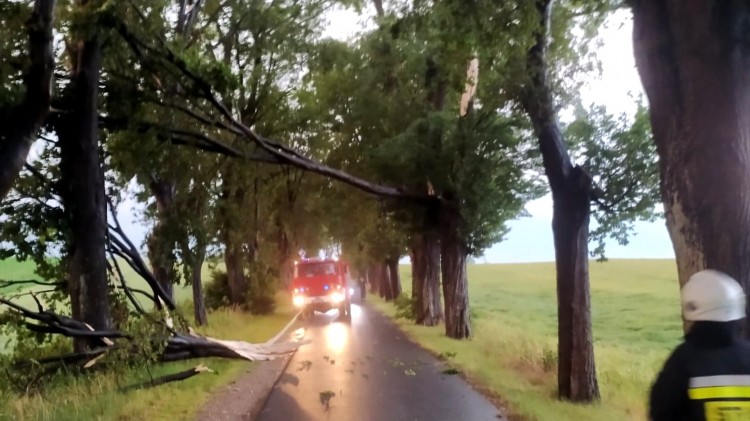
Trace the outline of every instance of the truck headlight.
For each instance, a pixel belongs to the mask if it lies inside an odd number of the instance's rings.
[[[345,298],[343,294],[339,292],[335,292],[331,294],[331,300],[335,303],[339,303],[343,302]]]
[[[304,296],[299,295],[295,295],[293,298],[293,305],[296,307],[300,307],[304,306],[305,303]]]

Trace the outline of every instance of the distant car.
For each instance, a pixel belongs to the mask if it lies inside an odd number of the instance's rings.
[[[305,259],[295,262],[294,276],[291,286],[294,306],[302,311],[303,317],[311,317],[315,311],[325,312],[334,308],[338,309],[341,317],[349,321],[351,317],[351,298],[353,291],[349,286],[349,276],[348,265],[344,262],[333,259],[322,260],[318,259]]]

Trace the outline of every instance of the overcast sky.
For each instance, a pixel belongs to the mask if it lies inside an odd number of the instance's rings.
[[[634,106],[633,95],[639,95],[642,91],[634,62],[632,44],[632,22],[629,11],[620,11],[609,20],[600,33],[605,43],[598,53],[603,65],[603,73],[599,79],[591,80],[582,94],[584,101],[606,105],[611,112],[632,112]],[[527,204],[531,216],[510,223],[511,231],[505,241],[490,248],[480,260],[492,263],[554,261],[554,251],[551,229],[552,207],[550,195]],[[636,234],[627,246],[620,246],[615,242],[607,243],[607,256],[611,258],[673,258],[674,254],[663,219],[652,223],[637,223]],[[365,25],[372,25],[372,20],[368,18],[362,19],[351,11],[337,10],[329,13],[329,23],[323,35],[345,40],[352,36]],[[143,206],[128,200],[119,207],[121,221],[136,244],[141,244],[147,230],[139,220]],[[367,16],[373,16],[373,11],[368,9]]]

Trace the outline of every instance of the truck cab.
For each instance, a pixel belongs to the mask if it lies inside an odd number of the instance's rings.
[[[346,320],[351,320],[351,308],[348,265],[344,262],[334,259],[304,259],[295,262],[293,282],[291,286],[294,306],[302,311],[303,317],[310,317],[317,311],[325,312],[334,308],[338,309],[340,316]]]

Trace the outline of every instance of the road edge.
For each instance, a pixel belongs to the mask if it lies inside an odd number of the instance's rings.
[[[272,360],[258,361],[255,367],[239,376],[212,393],[208,401],[204,403],[193,419],[197,421],[209,420],[214,421],[238,421],[255,420],[263,409],[273,389],[286,369],[292,357],[296,352],[294,351]],[[223,400],[233,400],[240,399],[248,403],[230,413],[224,412],[219,413],[211,407]],[[275,336],[266,343],[275,343],[288,336],[288,331],[296,322],[300,313],[296,313],[290,320]]]
[[[271,386],[263,386],[260,399],[252,406],[250,410],[246,415],[246,419],[254,421],[256,420],[265,406],[273,390],[278,383],[281,376],[286,370],[292,358],[297,351],[296,348],[294,351],[270,363],[280,361],[279,368],[270,385]],[[286,333],[285,331],[289,329],[297,320],[301,313],[302,312],[298,312],[281,332],[284,332],[277,335],[274,342],[278,342]]]

